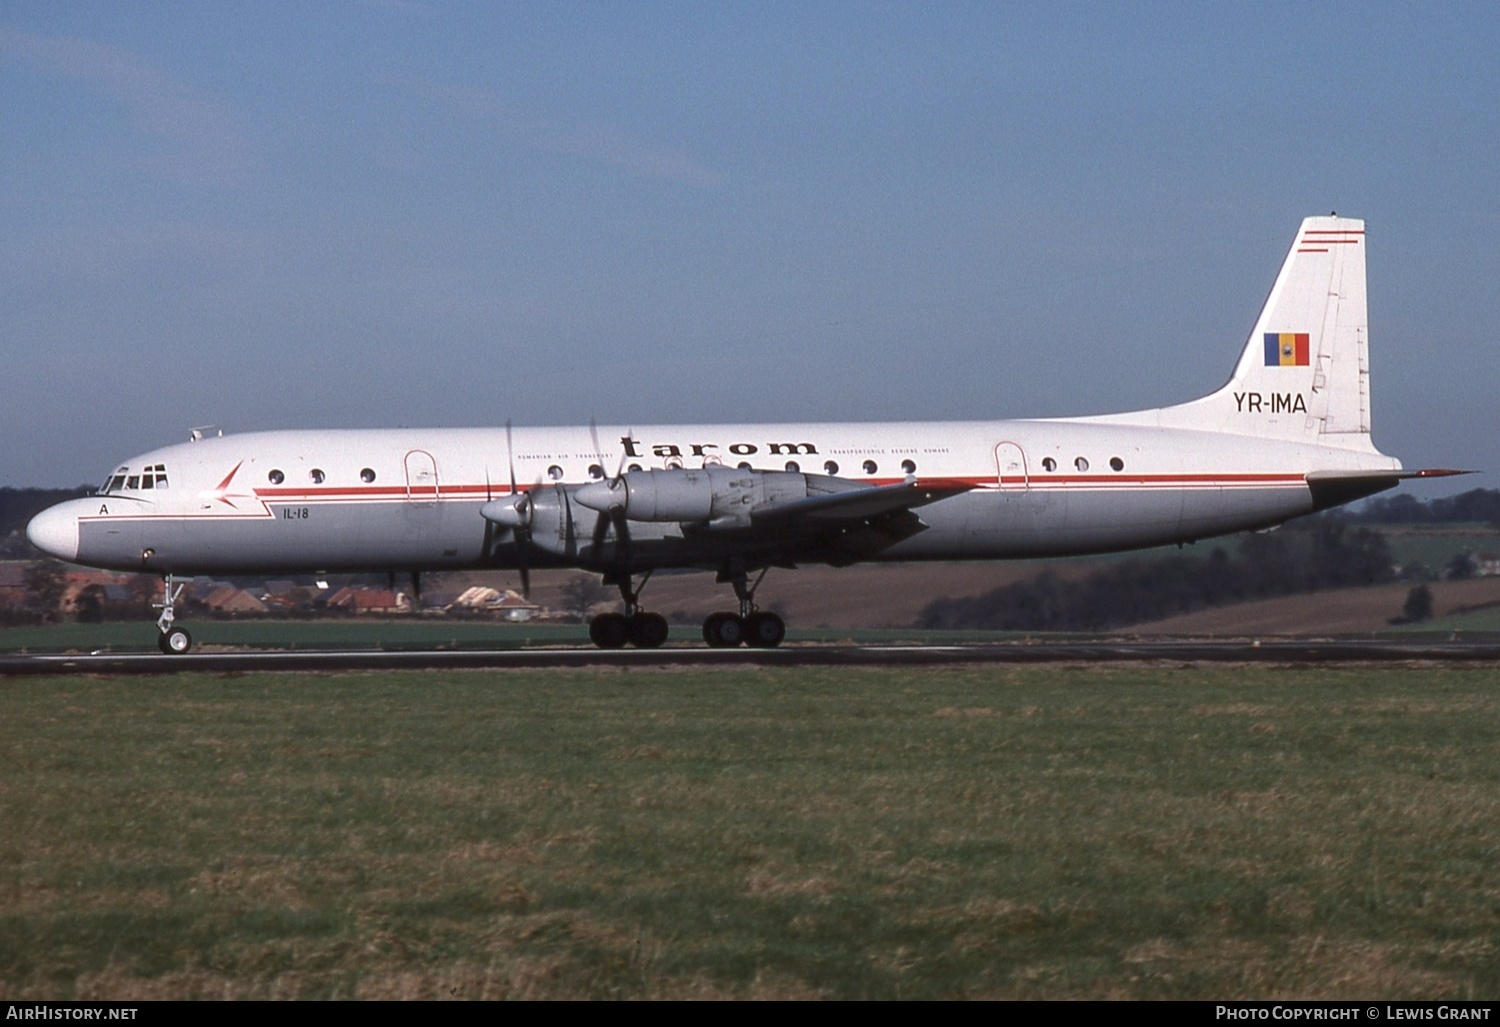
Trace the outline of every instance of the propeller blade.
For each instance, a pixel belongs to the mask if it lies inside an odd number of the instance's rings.
[[[516,560],[523,596],[530,599],[530,584],[529,552],[532,543],[530,532],[533,510],[531,491],[518,492],[514,454],[512,421],[508,418],[505,423],[510,490],[509,510],[500,511],[501,516],[495,519],[511,528],[516,547]],[[540,478],[533,488],[540,487]]]
[[[507,447],[507,457],[509,468],[509,476],[511,492],[513,496],[517,490],[514,455],[512,423],[508,417],[505,424]]]

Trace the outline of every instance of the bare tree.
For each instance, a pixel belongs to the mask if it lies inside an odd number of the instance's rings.
[[[61,619],[63,599],[67,588],[66,572],[62,564],[54,560],[38,560],[27,566],[24,577],[27,607],[45,623],[55,622]]]
[[[563,584],[560,590],[564,610],[581,621],[586,620],[591,607],[610,598],[610,591],[593,577],[585,575],[576,575]]]

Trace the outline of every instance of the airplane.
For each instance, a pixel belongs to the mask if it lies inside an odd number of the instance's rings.
[[[1410,471],[1374,447],[1371,435],[1364,221],[1333,216],[1304,219],[1227,384],[1200,399],[1159,409],[1066,418],[954,422],[723,424],[403,430],[270,431],[231,435],[194,430],[190,440],[125,460],[93,495],[52,506],[28,523],[28,537],[39,549],[66,562],[162,576],[158,645],[166,653],[188,652],[193,639],[175,619],[182,575],[263,573],[422,572],[498,568],[518,571],[524,588],[534,568],[579,568],[618,588],[624,609],[592,618],[589,637],[599,648],[660,647],[670,632],[665,618],[642,607],[641,592],[654,570],[709,570],[733,588],[739,607],[708,616],[701,633],[710,647],[777,647],[787,630],[781,617],[756,605],[756,593],[769,568],[879,561],[993,560],[1098,553],[1181,543],[1274,525],[1386,490],[1404,479],[1463,473],[1444,469]]]

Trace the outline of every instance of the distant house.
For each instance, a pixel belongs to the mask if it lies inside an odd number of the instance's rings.
[[[1469,551],[1454,556],[1445,569],[1443,576],[1448,578],[1459,579],[1494,576],[1500,575],[1500,554]]]
[[[372,589],[351,586],[342,589],[327,602],[328,609],[358,614],[387,614],[408,613],[412,611],[411,601],[403,592]]]
[[[238,615],[259,615],[267,613],[269,608],[265,602],[249,591],[230,585],[221,585],[204,596],[202,600],[204,606],[210,610],[221,614]]]
[[[502,591],[488,586],[473,586],[462,593],[452,602],[451,609],[497,614],[507,621],[523,621],[528,620],[542,612],[540,607],[513,590]]]
[[[301,606],[297,596],[290,594],[281,594],[269,593],[260,597],[269,612],[284,615],[292,614],[298,611]]]
[[[501,598],[501,593],[494,588],[483,586],[473,586],[464,591],[453,601],[452,606],[464,609],[477,610],[484,609]]]

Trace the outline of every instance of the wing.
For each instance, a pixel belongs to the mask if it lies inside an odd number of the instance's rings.
[[[912,481],[883,486],[861,486],[850,481],[848,490],[782,501],[767,502],[749,511],[752,526],[765,527],[798,523],[821,525],[857,523],[900,514],[972,489],[972,485],[956,482],[920,482]]]

